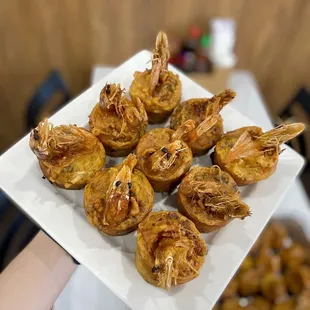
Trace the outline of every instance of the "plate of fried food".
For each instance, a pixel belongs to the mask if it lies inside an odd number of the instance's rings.
[[[282,218],[272,222],[267,226],[246,257],[237,272],[224,291],[213,310],[240,310],[244,309],[253,310],[306,310],[310,309],[310,244],[299,223],[291,219]]]
[[[168,40],[165,33],[160,32],[156,39],[154,52],[141,51],[82,94],[49,119],[44,119],[25,137],[0,157],[0,184],[4,191],[44,230],[75,258],[89,269],[132,309],[211,309],[272,215],[279,202],[303,166],[303,158],[284,143],[304,131],[304,123],[286,124],[265,132],[228,105],[238,93],[227,89],[214,96],[168,64],[169,57]]]

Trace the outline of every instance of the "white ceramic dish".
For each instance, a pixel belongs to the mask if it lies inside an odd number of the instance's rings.
[[[42,174],[36,158],[28,146],[29,137],[28,135],[0,157],[0,186],[19,206],[53,238],[81,263],[87,267],[132,309],[181,309],[206,310],[212,307],[269,219],[283,196],[303,166],[303,158],[288,147],[281,155],[276,173],[267,180],[254,185],[242,188],[243,199],[252,207],[253,216],[244,220],[235,220],[219,231],[204,236],[209,246],[209,251],[199,277],[189,283],[174,288],[168,292],[150,285],[143,280],[136,270],[134,262],[135,233],[122,237],[110,237],[102,235],[87,222],[82,205],[83,191],[68,191],[57,189],[41,178]],[[141,51],[67,105],[50,119],[55,125],[66,124],[76,124],[82,126],[87,123],[89,113],[98,100],[100,91],[106,82],[117,82],[128,90],[135,71],[143,71],[152,54],[146,51]],[[210,97],[210,93],[173,68],[169,68],[179,74],[182,84],[182,101],[194,97]],[[245,125],[254,125],[251,121],[227,105],[222,112],[225,130],[232,130]],[[156,194],[156,203],[153,210],[166,209],[174,209],[176,202],[175,195]],[[195,164],[211,165],[208,156],[195,158]],[[115,164],[115,159],[109,158],[108,165]]]

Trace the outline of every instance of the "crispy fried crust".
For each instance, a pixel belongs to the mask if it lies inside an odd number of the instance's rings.
[[[173,111],[170,122],[170,128],[175,130],[187,121],[190,120],[194,121],[196,126],[197,134],[195,139],[191,141],[185,140],[191,148],[194,155],[202,155],[208,152],[213,147],[223,134],[223,120],[219,113],[223,107],[229,103],[237,95],[232,90],[227,89],[210,98],[193,98],[179,104]]]
[[[203,98],[197,98],[195,99],[191,99],[181,103],[175,108],[172,114],[170,121],[170,128],[176,130],[180,126],[186,121],[191,119],[195,121],[196,127],[203,122],[207,104],[207,99]],[[190,144],[191,149],[194,156],[200,156],[206,154],[216,143],[220,139],[223,134],[223,121],[220,116],[219,119],[212,128],[203,134],[197,139]],[[201,111],[198,115],[197,111]]]
[[[128,99],[124,96],[124,89],[121,89],[120,84],[106,84],[100,92],[100,101],[93,109],[89,117],[89,123],[92,133],[96,135],[106,148],[107,154],[111,156],[126,156],[134,149],[138,142],[145,132],[147,127],[148,121],[146,112],[142,103],[138,98],[132,101]]]
[[[85,187],[84,196],[84,207],[86,215],[90,223],[103,233],[110,235],[124,235],[136,229],[139,223],[146,217],[153,207],[154,199],[154,192],[149,182],[142,172],[134,168],[134,163],[129,169],[129,165],[124,168],[124,161],[121,165],[100,171],[94,175],[89,184]],[[127,158],[136,157],[133,155],[129,155]]]
[[[83,128],[80,128],[84,133],[87,140],[93,147],[89,150],[82,150],[71,155],[49,160],[39,160],[39,164],[43,174],[50,182],[59,187],[66,189],[81,189],[88,183],[92,175],[103,167],[105,162],[105,151],[103,146],[95,136]]]
[[[234,218],[243,218],[250,215],[250,211],[248,206],[242,202],[235,182],[227,173],[222,171],[218,166],[213,166],[209,168],[205,167],[194,167],[183,179],[179,187],[177,196],[178,200],[178,208],[180,212],[193,221],[200,232],[207,233],[219,229],[227,224]]]
[[[234,178],[238,185],[245,185],[266,179],[273,174],[277,166],[278,158],[281,153],[280,145],[294,138],[303,132],[305,128],[305,124],[301,123],[292,123],[290,124],[284,124],[263,133],[261,128],[255,126],[245,127],[226,133],[217,143],[215,150],[215,161],[221,168],[229,173]]]
[[[140,98],[143,103],[148,115],[149,123],[153,124],[162,123],[169,117],[173,110],[180,101],[181,97],[181,83],[178,76],[169,71],[164,72],[161,76],[159,83],[155,89],[154,95],[149,94],[149,85],[151,77],[151,70],[146,70],[143,72],[135,72],[133,81],[130,87],[130,95],[132,99]]]
[[[152,60],[152,68],[143,72],[135,72],[133,81],[130,88],[130,95],[135,101],[138,97],[143,103],[148,115],[150,123],[162,123],[167,119],[175,107],[180,102],[181,96],[181,83],[178,76],[170,71],[168,71],[168,62],[170,55],[167,35],[161,31],[157,35]]]
[[[207,252],[207,247],[205,242],[201,237],[194,224],[188,219],[177,212],[162,211],[158,212],[153,212],[139,225],[137,238],[136,265],[137,269],[143,278],[150,284],[164,288],[168,290],[172,285],[182,284],[192,280],[199,275],[199,271],[204,262],[204,257]]]
[[[136,151],[138,162],[138,167],[146,176],[156,192],[161,192],[170,191],[173,187],[179,183],[181,179],[189,169],[192,163],[192,154],[190,149],[184,141],[180,140],[172,142],[171,141],[174,131],[168,128],[155,128],[148,132],[142,137],[137,146]],[[152,168],[152,164],[155,164],[151,157],[158,154],[158,159],[165,156],[165,153],[160,151],[166,147],[168,151],[172,150],[170,156],[171,161],[173,158],[173,152],[177,154],[174,163],[168,169],[161,169],[157,167]],[[163,161],[167,162],[167,158],[163,158]],[[178,154],[177,150],[181,150]],[[160,163],[159,159],[158,163]]]
[[[145,132],[147,127],[147,120],[141,121],[137,118],[130,122],[118,115],[112,110],[102,109],[99,102],[92,111],[89,117],[89,122],[92,133],[96,135],[105,147],[108,156],[119,157],[127,156],[136,146],[139,140]],[[129,106],[134,105],[128,100],[127,102]]]
[[[217,143],[215,149],[214,160],[217,165],[221,167],[221,169],[229,173],[239,186],[251,184],[268,178],[274,173],[278,162],[278,149],[275,148],[269,152],[256,157],[241,158],[229,163],[225,163],[225,161],[227,154],[241,135],[246,131],[254,138],[262,134],[262,131],[260,127],[253,126],[249,127],[245,127],[226,133]]]

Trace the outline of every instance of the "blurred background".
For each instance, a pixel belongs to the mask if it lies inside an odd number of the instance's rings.
[[[204,32],[208,33],[210,19],[216,17],[230,17],[236,21],[236,39],[235,52],[237,59],[236,68],[246,69],[253,73],[273,117],[279,115],[300,88],[310,86],[310,44],[309,40],[310,18],[310,4],[308,0],[273,1],[263,0],[259,1],[235,0],[173,0],[167,1],[145,0],[94,0],[82,1],[56,0],[52,1],[42,0],[24,1],[20,0],[0,1],[0,34],[1,40],[0,57],[1,99],[0,128],[0,150],[4,150],[25,133],[25,113],[27,105],[37,88],[46,78],[51,71],[57,69],[60,73],[71,95],[75,96],[90,86],[90,76],[93,66],[97,64],[118,65],[138,51],[145,48],[153,49],[155,34],[161,29],[172,35],[183,38],[187,36],[191,26],[196,25]]]
[[[290,120],[302,121],[309,124],[310,112],[310,44],[309,40],[310,20],[310,0],[304,0],[216,0],[99,0],[53,0],[11,0],[0,2],[0,99],[0,154],[25,134],[41,118],[50,114],[104,76],[110,68],[118,65],[142,49],[153,50],[156,34],[160,29],[168,33],[171,50],[171,62],[213,93],[229,86],[238,92],[232,106],[265,128]],[[23,247],[38,229],[8,202],[5,197],[0,195],[0,271]],[[310,168],[307,164],[302,177],[303,185],[298,179],[277,215],[295,216],[310,233],[309,201],[303,187],[310,193]],[[307,130],[298,140],[292,142],[292,146],[310,160],[310,138]]]

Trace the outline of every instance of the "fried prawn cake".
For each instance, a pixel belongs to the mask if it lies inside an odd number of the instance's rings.
[[[187,121],[192,119],[195,123],[196,131],[196,136],[189,142],[185,140],[191,148],[194,155],[202,155],[208,152],[213,147],[223,134],[223,120],[220,114],[219,114],[223,107],[230,103],[236,94],[231,90],[228,89],[210,98],[194,98],[181,103],[173,111],[170,122],[170,128],[175,130]]]
[[[144,134],[146,130],[148,122],[147,115],[143,105],[138,97],[132,101],[124,97],[123,92],[119,84],[106,84],[100,94],[100,101],[93,109],[89,117],[89,123],[92,133],[98,137],[105,147],[108,155],[117,157],[118,156],[126,156],[135,148],[139,140]]]
[[[271,301],[275,301],[277,300],[285,297],[287,292],[286,289],[286,285],[284,277],[280,274],[270,273],[265,273],[261,279],[260,288],[262,295],[267,299]]]
[[[259,252],[256,257],[255,260],[256,265],[259,270],[265,273],[269,272],[276,273],[280,273],[282,268],[281,263],[281,259],[279,255],[275,253],[272,249],[266,246],[262,246],[259,251]]]
[[[88,183],[92,175],[103,167],[105,162],[105,149],[99,140],[91,133],[85,129],[72,125],[62,125],[54,127],[46,118],[38,124],[37,128],[31,130],[29,146],[39,160],[39,164],[44,176],[52,183],[60,187],[67,189],[81,189]]]
[[[258,294],[260,290],[260,286],[261,280],[262,275],[260,271],[254,268],[253,268],[246,271],[242,272],[237,275],[238,283],[238,291],[241,296],[246,297]]]
[[[148,115],[149,121],[151,123],[162,123],[167,119],[181,99],[181,83],[177,75],[168,70],[168,61],[170,56],[168,46],[168,40],[166,34],[162,32],[159,32],[156,39],[155,49],[152,60],[152,69],[147,69],[143,72],[134,72],[134,79],[130,87],[130,95],[132,99],[140,98],[143,103]]]
[[[148,217],[139,225],[137,237],[136,266],[138,271],[147,282],[153,285],[169,290],[171,286],[186,283],[197,277],[204,262],[204,258],[207,253],[207,247],[199,232],[191,221],[177,212],[160,211],[150,213]]]
[[[214,160],[216,164],[220,166],[222,170],[228,172],[234,179],[238,185],[247,185],[269,178],[275,171],[277,166],[279,154],[281,154],[280,145],[300,134],[305,128],[304,123],[296,123],[287,125],[281,125],[267,132],[263,133],[261,128],[256,126],[244,127],[227,133],[216,143]]]
[[[183,126],[176,131],[166,128],[156,128],[149,131],[142,137],[137,146],[136,151],[139,169],[145,174],[156,192],[168,192],[177,184],[189,169],[192,163],[192,153],[189,147],[181,138],[187,131],[192,129],[191,125],[187,127]]]
[[[305,264],[305,265],[296,266],[292,268],[288,268],[285,272],[285,279],[287,287],[289,291],[292,295],[296,295],[300,294],[303,290],[308,289],[310,289],[310,266],[309,266]]]
[[[289,268],[298,267],[304,263],[307,257],[307,254],[305,249],[301,244],[297,243],[294,243],[290,246],[285,248],[280,251],[280,255],[282,263],[284,267]]]
[[[254,256],[257,256],[257,264],[263,262],[262,266],[270,264],[270,250],[278,252],[286,248],[289,244],[293,243],[289,236],[288,232],[285,226],[278,221],[272,221],[272,223],[265,228],[260,236],[256,241],[254,245],[251,250],[251,254]]]
[[[178,207],[180,212],[193,221],[200,232],[207,233],[218,229],[229,223],[232,219],[237,218],[243,219],[251,214],[249,206],[241,201],[240,194],[234,181],[229,174],[221,170],[218,166],[206,167],[196,166],[184,177],[179,187],[177,196],[178,198]]]
[[[135,155],[129,154],[127,158],[118,166],[113,167],[99,171],[92,178],[85,188],[84,195],[84,207],[86,215],[90,223],[103,233],[110,235],[123,235],[135,230],[140,222],[146,217],[153,207],[154,201],[154,193],[152,187],[143,173],[135,168],[137,161]]]

